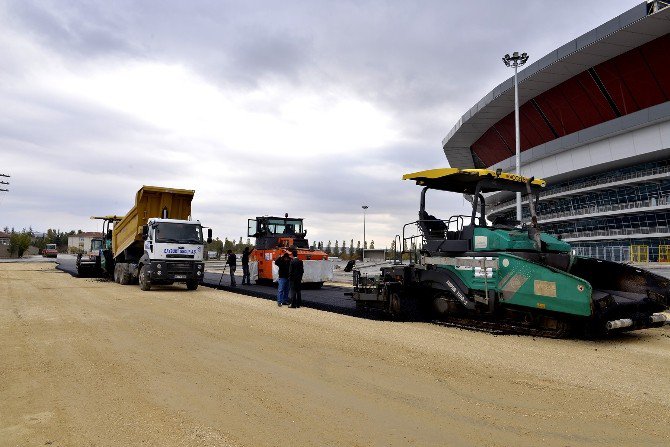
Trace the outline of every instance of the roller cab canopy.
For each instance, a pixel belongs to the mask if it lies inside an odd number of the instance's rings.
[[[531,192],[536,193],[546,186],[546,182],[541,179],[529,178],[515,174],[482,169],[438,168],[403,175],[403,180],[415,180],[417,185],[424,186],[433,189],[474,195],[479,184],[479,192],[485,193],[498,191],[527,192],[527,184],[530,180]]]

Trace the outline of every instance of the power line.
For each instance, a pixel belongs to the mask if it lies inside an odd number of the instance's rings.
[[[0,173],[0,177],[9,178],[12,176]],[[8,185],[11,183],[4,181],[0,181],[0,185]],[[10,190],[8,189],[0,188],[0,192],[7,192]]]

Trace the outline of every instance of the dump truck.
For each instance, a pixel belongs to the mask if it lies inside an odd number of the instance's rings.
[[[291,254],[292,249],[297,250],[299,259],[303,260],[304,273],[302,283],[305,288],[320,288],[325,281],[332,280],[334,266],[327,253],[317,249],[310,248],[303,222],[304,218],[294,218],[285,213],[285,217],[265,216],[248,219],[248,237],[255,237],[255,246],[250,256],[250,267],[251,275],[259,283],[271,284],[278,281],[278,269],[274,262],[285,253]]]
[[[353,275],[354,291],[352,295],[358,307],[380,309],[397,318],[428,318],[447,323],[491,330],[528,333],[553,337],[581,334],[589,336],[661,326],[667,322],[667,311],[670,300],[670,280],[634,266],[574,255],[568,243],[541,231],[536,212],[540,192],[546,185],[546,181],[503,172],[499,170],[444,168],[406,174],[403,178],[422,186],[418,220],[407,224],[396,238],[396,262],[381,268],[379,274],[367,274],[355,268]],[[486,194],[501,192],[526,194],[531,218],[526,222],[496,219],[491,223],[486,222]],[[426,199],[428,191],[443,191],[466,194],[471,201],[472,213],[441,219],[427,212]]]
[[[92,218],[103,220],[103,229],[104,237],[100,263],[101,270],[120,284],[139,283],[142,290],[150,290],[153,285],[170,285],[174,283],[185,283],[188,290],[196,290],[204,274],[203,254],[204,244],[202,223],[196,220],[191,220],[191,204],[194,194],[194,190],[189,190],[150,186],[144,186],[136,193],[135,206],[123,216],[110,215]],[[207,241],[211,242],[211,229],[208,229]]]
[[[104,244],[103,238],[96,237],[96,238],[91,239],[90,249],[86,252],[77,254],[76,264],[77,276],[81,277],[92,276],[96,276],[101,270],[101,254]]]

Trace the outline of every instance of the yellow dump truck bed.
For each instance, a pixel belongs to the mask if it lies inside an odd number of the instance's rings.
[[[167,219],[187,220],[191,214],[191,204],[195,191],[153,186],[144,186],[137,192],[135,206],[127,213],[123,219],[114,225],[112,237],[112,249],[114,258],[137,241],[142,241],[142,227],[147,224],[149,218],[163,218],[163,210],[166,209]]]

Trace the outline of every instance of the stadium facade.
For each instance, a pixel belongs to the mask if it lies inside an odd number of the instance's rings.
[[[668,1],[648,1],[640,4],[539,59],[519,72],[519,90],[522,175],[546,179],[548,185],[542,196],[538,217],[543,231],[558,235],[572,244],[578,254],[618,261],[670,261],[670,7]],[[514,85],[511,77],[495,88],[464,114],[442,142],[445,154],[451,167],[501,169],[508,172],[515,171]],[[491,219],[497,216],[516,219],[515,197],[498,193],[487,198],[487,213]],[[526,205],[523,210],[524,220],[530,216]]]

